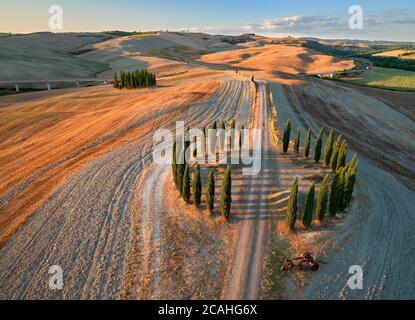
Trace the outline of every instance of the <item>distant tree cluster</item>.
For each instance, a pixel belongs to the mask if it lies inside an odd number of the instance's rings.
[[[144,69],[145,70],[127,71],[121,71],[119,75],[115,72],[113,76],[113,81],[112,81],[114,88],[121,89],[125,88],[128,89],[134,89],[139,88],[156,86],[157,82],[155,74],[151,73]]]
[[[315,182],[311,185],[307,193],[301,219],[304,227],[310,227],[314,215],[316,220],[322,221],[328,212],[331,217],[335,217],[337,213],[345,210],[349,205],[352,199],[357,171],[357,157],[355,154],[350,162],[346,164],[346,160],[348,149],[347,142],[340,134],[337,138],[333,147],[334,137],[334,130],[331,129],[326,141],[323,153],[322,150],[324,130],[321,128],[317,137],[314,149],[314,161],[319,162],[323,154],[323,163],[330,167],[334,174],[332,181],[330,183],[330,174],[326,174],[322,181],[316,200],[315,195]],[[294,182],[292,186],[286,212],[286,225],[290,230],[294,230],[297,219],[298,177]],[[285,129],[283,140],[283,151],[287,153],[289,141],[285,138],[290,136],[291,122],[288,119]],[[311,141],[311,130],[309,127],[304,145],[304,157],[308,159]],[[294,146],[294,150],[298,155],[300,142],[300,130],[298,127]]]

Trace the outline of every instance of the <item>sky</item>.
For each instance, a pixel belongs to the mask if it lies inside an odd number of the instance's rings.
[[[415,41],[415,0],[358,0],[354,1],[336,0],[327,1],[265,0],[206,0],[202,1],[194,0],[110,0],[0,0],[0,32],[25,33],[41,31],[64,32],[123,30],[127,31],[182,30],[215,34],[241,34],[247,32],[270,36],[307,36],[325,38],[338,38],[378,40]],[[62,9],[63,29],[51,30],[49,26],[49,8],[53,5],[60,5]],[[352,5],[359,5],[362,10],[361,28],[350,28],[348,20],[358,21],[352,15],[357,12],[348,13]]]

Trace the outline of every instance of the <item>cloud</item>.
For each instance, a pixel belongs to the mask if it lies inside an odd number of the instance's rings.
[[[189,31],[228,34],[240,34],[246,32],[276,34],[310,34],[323,36],[328,34],[342,36],[340,35],[366,34],[370,33],[379,34],[388,29],[387,25],[411,25],[415,24],[415,11],[410,9],[389,10],[381,12],[370,13],[366,13],[363,7],[363,30],[350,30],[349,23],[350,14],[346,13],[342,16],[316,15],[311,16],[301,15],[290,16],[264,20],[265,21],[236,26],[227,26],[219,27],[215,26],[192,28]]]

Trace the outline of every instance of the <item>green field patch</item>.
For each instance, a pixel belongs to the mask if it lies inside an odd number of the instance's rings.
[[[408,71],[395,69],[383,68],[375,67],[367,72],[361,74],[355,77],[341,78],[341,81],[361,85],[376,87],[385,89],[389,89],[403,91],[415,91],[415,72]]]

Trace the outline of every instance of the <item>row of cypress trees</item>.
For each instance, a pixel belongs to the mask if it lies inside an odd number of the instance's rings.
[[[202,185],[200,169],[200,165],[196,164],[194,168],[192,178],[190,174],[191,167],[187,164],[184,155],[186,150],[189,146],[187,142],[184,148],[178,152],[176,140],[173,144],[172,163],[172,173],[174,182],[183,199],[187,202],[192,198],[193,204],[198,209],[201,203],[202,189]],[[231,204],[232,200],[231,191],[232,186],[231,165],[227,165],[224,175],[220,203],[221,215],[227,220],[229,219],[231,211]],[[207,184],[205,188],[205,195],[206,207],[209,213],[212,214],[214,210],[215,194],[215,169],[211,167],[208,177]],[[177,158],[178,153],[180,154],[183,163],[178,163]]]
[[[155,74],[151,73],[145,69],[143,70],[138,70],[130,72],[131,71],[121,71],[118,77],[117,72],[114,72],[113,79],[112,83],[113,83],[114,88],[120,89],[124,88],[131,89],[156,86],[157,82]]]
[[[302,223],[304,227],[308,227],[312,224],[314,207],[316,208],[315,213],[315,217],[319,222],[323,221],[328,211],[331,217],[335,217],[339,211],[344,211],[349,205],[352,199],[357,171],[357,157],[355,154],[351,161],[346,165],[340,167],[336,172],[330,184],[330,174],[326,174],[321,184],[317,197],[317,205],[315,206],[315,183],[312,184],[307,192],[302,217]],[[295,224],[297,220],[298,203],[298,177],[292,185],[286,213],[286,225],[291,230],[295,229]]]

